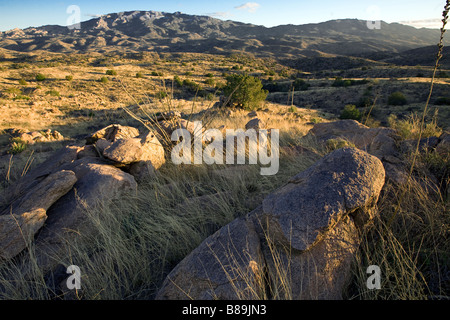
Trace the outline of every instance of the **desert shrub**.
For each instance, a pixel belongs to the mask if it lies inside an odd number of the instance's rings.
[[[360,112],[355,105],[354,105],[348,104],[350,105],[346,105],[342,111],[340,117],[342,119],[347,119],[360,120],[361,118],[361,114]]]
[[[205,80],[204,83],[211,86],[214,86],[215,82],[215,80],[211,78],[209,78]]]
[[[41,73],[40,73],[38,74],[37,74],[35,78],[37,82],[38,81],[42,81],[46,80],[46,76]]]
[[[162,77],[164,74],[162,72],[158,72],[154,71],[150,74],[153,76],[157,76]]]
[[[174,75],[174,81],[177,86],[181,87],[183,86],[183,82],[177,74],[175,77]]]
[[[298,78],[294,81],[294,89],[297,91],[307,91],[310,86],[307,82],[302,79]]]
[[[168,95],[169,94],[165,91],[161,91],[163,90],[160,91],[156,93],[156,98],[161,99],[161,100],[167,97]]]
[[[215,76],[211,73],[208,73],[204,76],[208,78],[212,78]]]
[[[342,148],[347,147],[355,147],[355,145],[351,142],[341,138],[338,138],[334,139],[330,139],[326,141],[326,145],[329,150],[332,151]]]
[[[65,78],[65,80],[70,81],[74,80],[73,79],[73,76],[71,75],[67,75]]]
[[[223,90],[226,97],[227,96],[232,104],[248,109],[252,110],[257,108],[267,97],[268,91],[263,89],[263,86],[260,79],[247,75],[231,75],[226,78],[227,82]]]
[[[11,87],[5,90],[6,94],[7,93],[18,95],[22,94],[22,93],[21,89],[15,87]]]
[[[396,115],[392,114],[388,117],[389,126],[397,130],[398,134],[404,139],[417,139],[419,136],[421,123],[421,119],[418,115],[413,113],[403,120],[399,120]],[[434,136],[439,137],[442,133],[442,129],[438,127],[437,122],[437,116],[435,115],[432,120],[424,124],[423,131],[421,137],[426,138]]]
[[[135,77],[138,78],[143,78],[144,76],[142,72],[137,72]]]
[[[105,76],[103,76],[100,80],[101,83],[106,83],[110,80]]]
[[[112,69],[106,71],[106,75],[113,75],[111,76],[117,75],[117,72],[114,70],[110,70]]]
[[[297,112],[297,107],[295,106],[291,106],[290,108],[289,106],[288,112],[295,113]]]
[[[390,105],[399,106],[407,104],[407,100],[403,93],[398,91],[393,93],[388,97],[388,104]]]
[[[19,84],[22,85],[27,85],[28,84],[26,80],[22,78],[22,79],[19,80]]]
[[[53,89],[48,91],[47,90],[46,94],[49,95],[56,97],[59,97],[60,95],[60,93],[56,90]]]
[[[434,104],[437,105],[450,105],[450,97],[439,97],[435,100]]]
[[[182,83],[183,86],[188,88],[191,92],[195,92],[194,93],[199,91],[202,90],[202,89],[201,85],[191,80],[185,79]]]
[[[30,97],[25,95],[20,94],[18,95],[17,96],[12,99],[14,100],[30,100]]]
[[[334,82],[332,84],[333,87],[347,87],[355,85],[361,85],[369,83],[369,80],[364,79],[362,80],[360,80],[344,79],[341,77],[336,77]]]
[[[18,138],[16,138],[12,140],[11,146],[8,152],[11,154],[18,154],[22,152],[27,148],[27,144],[25,143],[20,139]]]

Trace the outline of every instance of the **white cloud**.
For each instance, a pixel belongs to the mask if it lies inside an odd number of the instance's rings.
[[[98,14],[91,14],[87,13],[89,14],[85,14],[85,16],[92,17],[98,17],[96,18],[101,17],[104,15]]]
[[[421,20],[415,20],[405,21],[401,21],[398,23],[402,24],[415,27],[418,28],[440,28],[442,27],[442,23],[441,19],[425,19]]]
[[[229,12],[214,12],[212,13],[208,13],[206,14],[207,16],[223,18],[231,16]]]
[[[248,2],[239,6],[236,6],[235,9],[242,10],[247,10],[247,11],[252,13],[256,11],[260,6],[260,4],[255,2]]]

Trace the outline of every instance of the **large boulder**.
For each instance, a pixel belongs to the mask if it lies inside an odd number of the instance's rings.
[[[344,139],[352,143],[358,148],[381,159],[385,156],[390,155],[395,157],[398,153],[398,149],[397,145],[400,138],[394,129],[382,127],[378,128],[370,128],[354,120],[341,120],[339,121],[316,124],[305,137],[305,140],[312,136],[319,140],[325,142],[331,139]]]
[[[97,131],[91,135],[86,138],[86,144],[94,144],[97,140],[102,139],[109,140],[107,141],[113,142],[119,139],[133,138],[139,135],[139,130],[133,127],[128,126],[124,126],[117,124],[113,124]]]
[[[154,134],[150,131],[135,138],[119,139],[114,142],[109,146],[104,149],[103,154],[105,157],[118,163],[125,164],[129,164],[142,161],[150,161],[155,169],[160,168],[165,162],[164,148]]]
[[[36,233],[40,230],[47,218],[46,212],[51,206],[71,189],[77,180],[74,172],[63,170],[50,175],[32,189],[25,195],[14,202],[0,214],[0,260],[9,260],[21,252]]]
[[[64,166],[75,173],[77,180],[72,189],[55,203],[47,212],[48,217],[44,227],[40,231],[35,241],[35,254],[38,266],[45,271],[49,271],[58,264],[58,261],[52,260],[52,256],[60,254],[64,252],[66,243],[70,243],[72,239],[82,234],[87,235],[95,232],[88,214],[89,210],[93,209],[99,204],[118,199],[125,194],[135,192],[137,188],[136,182],[133,176],[111,165],[105,164],[100,158],[92,158],[86,157]]]
[[[157,299],[227,299],[272,297],[275,293],[293,299],[340,299],[350,272],[350,265],[360,242],[360,234],[376,214],[376,203],[385,180],[385,172],[381,161],[375,157],[355,148],[341,148],[327,155],[308,169],[292,178],[288,183],[265,198],[263,204],[243,218],[236,219],[208,238],[181,262],[176,267],[167,277],[157,295]],[[286,284],[287,280],[287,286],[273,290],[266,289],[282,283]]]

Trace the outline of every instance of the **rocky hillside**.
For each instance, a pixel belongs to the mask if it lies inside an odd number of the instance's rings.
[[[434,44],[439,37],[439,30],[419,29],[395,23],[389,24],[382,21],[380,30],[370,30],[365,21],[353,19],[337,20],[314,24],[298,25],[284,25],[268,28],[261,26],[232,21],[225,21],[206,16],[187,15],[179,12],[169,13],[150,11],[134,11],[130,12],[113,13],[89,20],[81,23],[81,29],[75,29],[54,25],[11,30],[0,33],[0,47],[13,50],[29,52],[36,50],[44,50],[53,52],[120,51],[128,50],[133,51],[139,50],[152,51],[220,53],[245,52],[263,56],[274,56],[283,58],[321,56],[325,54],[354,55],[378,52],[398,52]]]

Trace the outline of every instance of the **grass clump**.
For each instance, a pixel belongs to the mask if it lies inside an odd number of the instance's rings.
[[[405,96],[402,92],[397,91],[389,95],[388,100],[388,105],[399,106],[401,106],[407,104],[407,100]]]
[[[442,129],[437,125],[437,114],[435,114],[431,120],[425,124],[421,134],[421,118],[415,113],[409,115],[406,119],[399,120],[397,116],[393,114],[389,115],[388,120],[389,126],[397,130],[397,132],[401,137],[403,139],[419,139],[419,134],[421,138],[435,137],[439,137],[442,133]]]
[[[40,73],[35,76],[36,81],[41,82],[46,80],[46,76],[44,74]]]
[[[113,76],[117,75],[117,72],[114,70],[110,69],[106,71],[106,75],[110,75]]]

